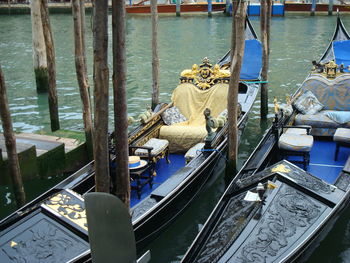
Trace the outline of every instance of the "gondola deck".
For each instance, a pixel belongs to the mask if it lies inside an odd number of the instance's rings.
[[[311,150],[310,155],[310,163],[307,169],[308,172],[330,184],[334,184],[339,174],[343,169],[348,157],[350,154],[350,148],[342,148],[339,154],[337,162],[334,159],[335,148],[336,146],[335,142],[327,140],[315,139],[314,144]],[[293,162],[296,158],[292,156],[286,160]],[[295,164],[301,167],[303,167],[299,164]]]
[[[156,167],[157,174],[158,175],[153,178],[153,186],[152,188],[147,185],[142,190],[140,200],[137,196],[137,195],[136,191],[131,191],[131,195],[130,206],[132,208],[139,203],[145,198],[148,196],[163,183],[169,178],[169,176],[173,175],[176,171],[185,166],[185,159],[183,155],[179,154],[171,154],[170,153],[169,158],[171,165],[168,164],[165,159],[162,159],[157,162]],[[136,182],[130,182],[133,186]]]

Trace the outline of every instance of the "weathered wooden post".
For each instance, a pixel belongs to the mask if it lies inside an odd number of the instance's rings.
[[[315,15],[316,5],[316,0],[312,0],[311,11],[310,10],[310,15],[313,16]]]
[[[267,82],[268,76],[269,54],[269,41],[270,29],[271,7],[271,0],[262,0],[261,2],[260,21],[261,35],[262,45],[263,43],[262,61],[263,65],[262,66],[261,79],[262,77],[261,92],[261,105],[260,109],[261,113],[261,118],[266,120],[268,112],[268,86]]]
[[[79,1],[80,6],[80,10],[81,30],[82,37],[81,40],[82,44],[82,48],[83,54],[85,75],[88,76],[87,70],[86,53],[85,35],[85,20],[86,22],[85,15],[85,1],[83,0],[81,1]],[[88,89],[89,95],[90,97],[90,89]],[[91,100],[90,102],[90,110],[91,108]]]
[[[0,64],[0,114],[7,153],[8,156],[9,170],[11,177],[12,183],[14,188],[14,192],[16,203],[18,208],[25,204],[25,193],[22,181],[18,157],[16,149],[16,140],[13,131],[13,127],[10,113],[9,109],[7,96],[4,76]]]
[[[32,30],[32,35],[33,57],[33,63],[36,82],[36,86],[37,92],[48,92],[48,76],[47,63],[45,42],[44,37],[43,30],[40,7],[40,0],[31,0],[30,3],[31,10]]]
[[[113,46],[113,80],[114,102],[115,134],[116,164],[116,194],[123,202],[128,209],[130,206],[130,182],[128,158],[129,151],[128,142],[127,97],[126,99],[126,59],[125,42],[126,36],[125,1],[123,0],[112,0],[112,24]]]
[[[41,4],[41,12],[43,31],[45,41],[47,60],[48,72],[49,76],[48,81],[49,79],[49,89],[48,96],[50,116],[51,126],[51,130],[54,131],[60,129],[58,110],[58,103],[56,85],[56,73],[55,56],[54,43],[50,24],[48,7],[47,0],[40,0]]]
[[[110,192],[109,160],[108,147],[108,90],[109,80],[108,57],[108,1],[94,1],[94,7],[93,26],[94,44],[93,48],[94,52],[94,68],[93,72],[94,76],[94,141],[95,176],[96,188],[96,192]]]
[[[181,0],[176,0],[176,16],[180,16],[181,14],[181,9],[180,11],[181,7]]]
[[[72,9],[74,25],[75,60],[76,72],[79,86],[81,101],[82,99],[84,129],[85,129],[86,144],[90,161],[93,157],[93,142],[92,138],[93,134],[92,126],[92,122],[90,97],[86,63],[84,39],[85,39],[85,34],[83,26],[85,23],[84,17],[81,13],[85,10],[80,8],[84,5],[84,0],[72,0]]]
[[[233,17],[232,26],[232,33],[231,45],[231,49],[235,51],[232,53],[231,72],[229,86],[227,105],[228,113],[228,123],[229,127],[228,142],[228,158],[229,162],[227,167],[229,172],[236,171],[237,167],[238,138],[237,125],[238,93],[238,88],[240,77],[240,73],[243,59],[245,42],[245,30],[246,8],[246,1],[238,0],[238,8],[236,13]]]
[[[208,8],[208,17],[212,17],[212,0],[207,0]]]
[[[152,109],[154,109],[159,103],[159,66],[158,47],[158,42],[157,44],[158,39],[157,35],[158,27],[158,17],[157,4],[157,0],[151,0],[151,4],[152,24],[152,81]]]
[[[333,0],[329,0],[328,11],[328,15],[332,15],[333,9]]]

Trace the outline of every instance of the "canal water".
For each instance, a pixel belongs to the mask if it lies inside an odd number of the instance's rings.
[[[311,67],[311,61],[320,57],[326,48],[335,27],[336,17],[300,15],[289,14],[282,18],[274,17],[271,24],[271,49],[269,79],[269,98],[270,114],[267,122],[261,122],[259,116],[260,102],[256,101],[250,114],[249,121],[239,147],[239,164],[241,165],[258,143],[272,119],[273,106],[272,102],[274,95],[283,103],[286,94],[292,94],[302,82]],[[180,17],[160,15],[159,20],[160,94],[161,101],[169,101],[172,91],[178,83],[181,70],[191,67],[194,63],[199,64],[204,57],[208,57],[213,63],[217,61],[228,51],[230,44],[231,18],[217,14],[210,18],[205,15],[184,15]],[[13,117],[14,129],[18,132],[44,132],[50,129],[49,116],[46,97],[36,93],[32,64],[31,25],[30,16],[26,15],[14,16],[1,15],[0,20],[0,61],[6,80],[11,113]],[[216,179],[209,183],[205,190],[186,211],[162,234],[148,247],[151,251],[153,262],[179,262],[185,252],[211,212],[226,187],[223,174],[217,171]],[[73,40],[73,21],[71,15],[59,14],[50,16],[55,40],[59,113],[62,129],[83,130],[80,98],[75,74]],[[127,17],[127,63],[128,115],[136,116],[147,108],[151,102],[151,21],[149,16],[138,15]],[[350,262],[350,212],[346,211],[342,217],[336,222],[330,234],[326,236],[307,262]],[[38,180],[25,183],[29,198],[33,198],[38,194],[61,180],[64,177],[60,175],[49,180]],[[9,186],[0,186],[0,219],[13,210],[13,195]],[[92,84],[92,43],[91,18],[88,14],[86,25],[87,49],[90,84]],[[252,23],[259,35],[259,21],[257,17],[251,17]],[[346,27],[350,29],[350,17],[344,15],[343,20]],[[110,127],[112,127],[112,100],[111,96],[110,103]],[[112,69],[111,51],[109,64]]]

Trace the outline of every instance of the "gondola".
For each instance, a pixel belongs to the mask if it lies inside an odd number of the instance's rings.
[[[129,133],[130,156],[131,196],[131,213],[137,248],[139,250],[143,247],[162,230],[173,221],[175,217],[183,211],[198,194],[212,175],[212,171],[225,150],[227,145],[227,126],[225,109],[227,104],[227,94],[230,71],[230,51],[217,64],[212,65],[206,57],[199,66],[195,64],[191,69],[182,71],[179,84],[173,93],[171,103],[158,105],[153,112],[148,111],[140,116],[141,124]],[[62,182],[0,222],[0,254],[1,262],[10,262],[14,259],[30,262],[84,262],[89,259],[88,229],[86,223],[84,204],[84,194],[94,191],[94,166],[92,162],[70,176]],[[239,104],[238,131],[242,133],[247,121],[248,113],[253,104],[259,88],[259,80],[261,64],[261,45],[248,19],[246,25],[246,45],[239,89]],[[113,132],[110,137],[111,170],[113,168],[114,151],[113,144]],[[191,110],[195,112],[196,116],[187,113]],[[179,111],[183,116],[179,118]]]
[[[348,69],[350,58],[346,51],[350,49],[350,37],[338,16],[336,29],[330,44],[319,62],[314,61],[311,72],[302,84],[283,107],[275,101],[275,117],[272,125],[226,190],[193,243],[183,257],[182,262],[291,262],[306,259],[321,240],[331,229],[339,215],[348,207],[350,195],[350,152],[347,140],[350,136],[350,119],[341,123],[331,118],[330,112],[349,111],[350,88],[350,76]],[[341,131],[346,133],[340,137]]]

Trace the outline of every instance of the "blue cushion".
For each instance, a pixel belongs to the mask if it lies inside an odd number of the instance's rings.
[[[315,114],[321,110],[324,106],[323,104],[319,102],[315,95],[310,91],[306,91],[298,97],[296,101],[294,102],[294,106],[303,114]]]
[[[328,111],[325,113],[327,117],[328,117],[332,120],[338,123],[343,124],[349,122],[350,122],[350,111]]]

